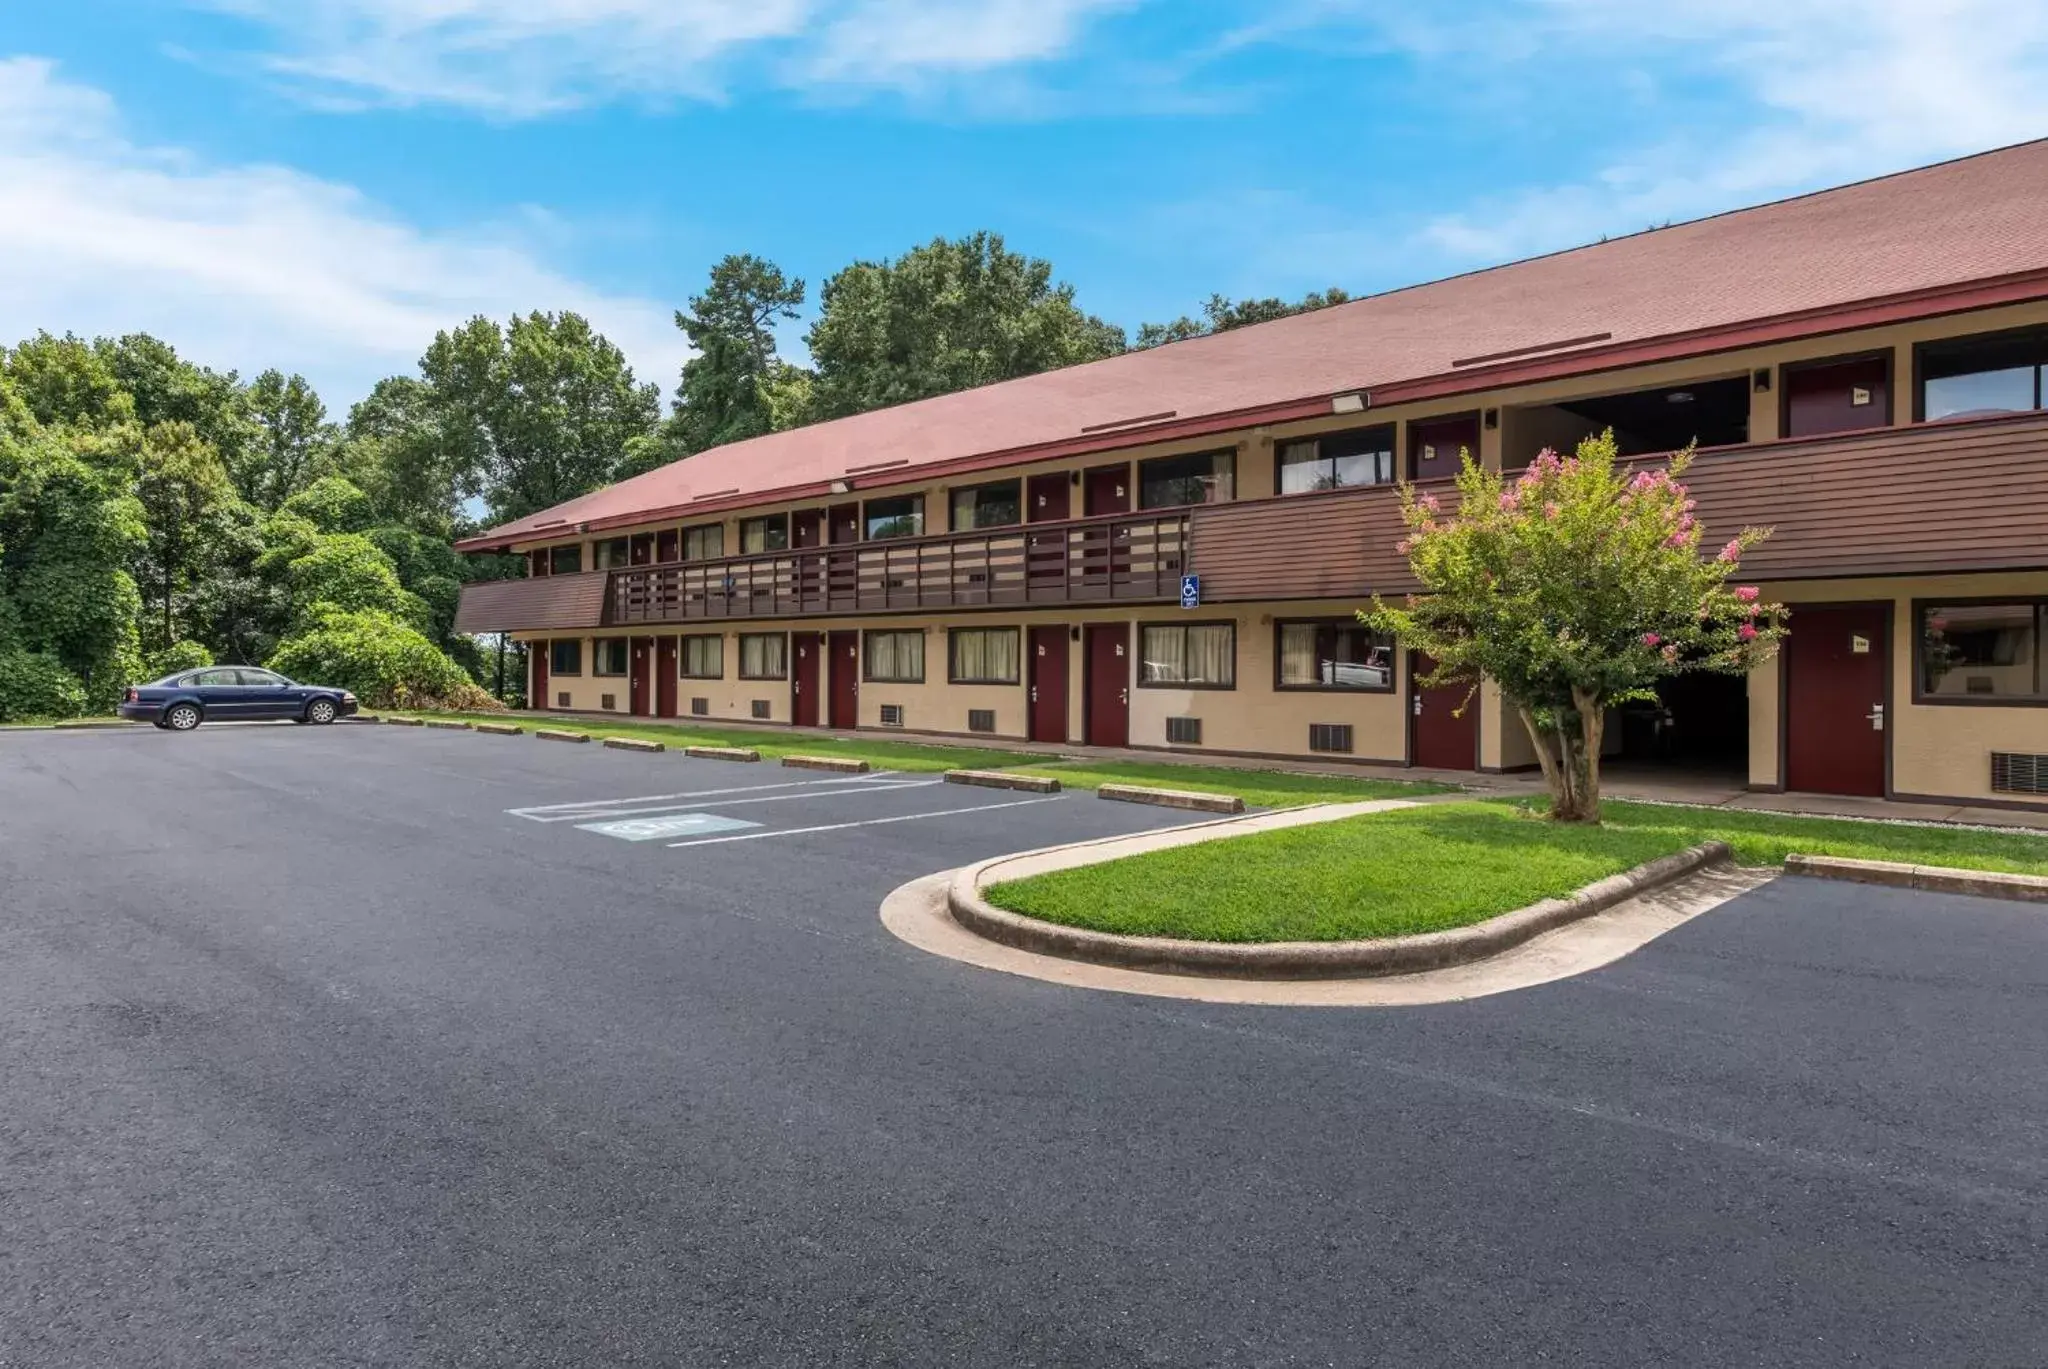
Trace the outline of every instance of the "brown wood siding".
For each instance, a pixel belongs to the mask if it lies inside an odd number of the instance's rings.
[[[1749,576],[1775,579],[2048,567],[2048,414],[1898,428],[1825,439],[1775,442],[1704,452],[1685,477],[1712,546],[1748,526],[1771,526],[1774,535],[1744,559]],[[1416,588],[1396,545],[1403,535],[1396,492],[1388,488],[1356,488],[1308,495],[1198,507],[1191,513],[1191,568],[1202,577],[1203,599],[1216,602],[1400,593]]]
[[[459,633],[586,630],[601,627],[609,575],[605,572],[587,572],[578,574],[475,582],[463,587],[453,630]]]

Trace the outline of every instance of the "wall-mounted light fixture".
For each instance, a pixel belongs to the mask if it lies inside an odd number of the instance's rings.
[[[1773,382],[1771,369],[1766,368],[1753,371],[1753,390],[1757,393],[1767,393],[1771,391]]]
[[[1082,638],[1082,628],[1078,625],[1070,627],[1070,640],[1074,642],[1079,642]]]
[[[1367,406],[1367,395],[1361,391],[1333,396],[1331,403],[1331,412],[1341,414],[1362,412]]]
[[[1500,416],[1498,408],[1489,408],[1483,412],[1483,425],[1488,430],[1495,430],[1499,428]]]
[[[851,492],[850,482],[844,479],[834,479],[829,486],[829,492],[835,495],[844,495]]]

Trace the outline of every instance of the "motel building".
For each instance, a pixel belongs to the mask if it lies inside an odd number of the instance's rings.
[[[1505,472],[1611,427],[1625,456],[1700,448],[1688,480],[1711,542],[1758,524],[1775,534],[1745,559],[1743,578],[1793,609],[1783,651],[1746,677],[1693,674],[1609,723],[1610,764],[1777,790],[2048,809],[2048,140],[1371,297],[1302,316],[727,445],[489,531],[461,547],[524,555],[527,577],[467,586],[456,626],[530,643],[529,699],[548,709],[1276,758],[1498,773],[1534,767],[1532,749],[1495,690],[1420,689],[1415,655],[1355,622],[1359,605],[1416,588],[1401,553],[1398,482],[1449,482],[1464,451]]]

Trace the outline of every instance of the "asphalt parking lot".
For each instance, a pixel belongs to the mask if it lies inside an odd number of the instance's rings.
[[[414,729],[279,727],[0,736],[0,1365],[786,1365],[2043,1364],[2048,1309],[2048,911],[2014,905],[1781,879],[1586,977],[1467,1003],[1391,1011],[1188,1005],[1071,989],[930,958],[887,935],[875,910],[900,882],[989,854],[1184,821],[1166,810],[939,785],[929,776],[844,777]]]

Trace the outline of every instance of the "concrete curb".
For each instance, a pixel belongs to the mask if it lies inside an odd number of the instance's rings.
[[[790,755],[782,758],[781,763],[783,767],[806,769],[848,774],[862,774],[871,772],[871,764],[866,761],[840,758]]]
[[[1794,853],[1787,857],[1784,870],[1790,875],[2028,902],[2048,904],[2048,877],[1820,856]]]
[[[1052,924],[994,907],[980,893],[987,885],[1001,881],[996,872],[1018,856],[1001,857],[961,869],[948,887],[947,902],[953,918],[971,932],[1012,948],[1109,966],[1190,975],[1263,980],[1361,978],[1414,973],[1467,963],[1502,953],[1552,929],[1574,922],[1730,858],[1730,848],[1722,842],[1708,842],[1603,879],[1563,898],[1546,900],[1475,925],[1445,931],[1366,941],[1241,944],[1116,935]],[[1066,869],[1099,862],[1079,859]]]
[[[77,720],[62,720],[52,724],[52,730],[67,731],[92,730],[124,730],[144,726],[141,722],[123,719],[81,719]]]
[[[443,719],[429,719],[424,722],[426,727],[447,730],[473,730],[473,724],[467,721]]]
[[[417,727],[425,727],[426,719],[414,717],[385,717],[381,720],[387,725],[393,725]]]
[[[473,725],[473,731],[484,734],[513,736],[523,735],[525,730],[522,726],[506,723],[480,722]]]
[[[712,759],[737,762],[757,762],[762,758],[756,749],[693,745],[682,748],[684,756],[693,758]]]
[[[601,740],[605,748],[641,752],[660,753],[666,751],[666,745],[659,741],[620,737],[607,737]]]
[[[1050,777],[1021,775],[998,771],[950,770],[943,775],[946,783],[1039,793],[1061,793],[1061,785],[1058,780]]]
[[[1245,804],[1241,797],[1233,795],[1106,783],[1098,788],[1097,794],[1100,799],[1149,804],[1188,810],[1232,814],[1245,812]]]
[[[580,744],[586,744],[592,739],[586,733],[540,728],[536,728],[533,735],[539,739]]]

